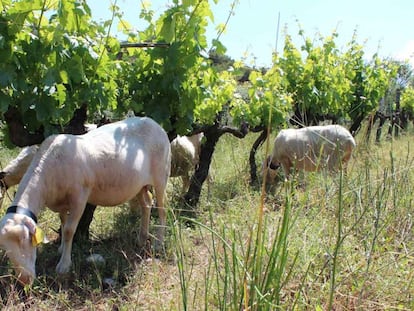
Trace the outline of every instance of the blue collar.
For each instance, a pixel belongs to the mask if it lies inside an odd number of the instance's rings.
[[[11,206],[7,209],[6,214],[11,213],[13,213],[25,215],[29,217],[37,224],[37,216],[31,211],[27,208],[20,207],[15,205]]]

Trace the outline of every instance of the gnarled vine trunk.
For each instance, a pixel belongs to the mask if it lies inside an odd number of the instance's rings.
[[[252,146],[249,157],[250,171],[250,185],[255,186],[258,184],[257,168],[256,161],[256,154],[257,150],[266,140],[268,136],[268,130],[267,128],[263,126],[252,130],[253,132],[262,130],[260,134],[255,141]]]
[[[205,141],[201,146],[199,164],[190,180],[190,186],[188,191],[184,197],[184,201],[185,207],[181,214],[191,217],[196,216],[196,210],[200,197],[203,183],[204,183],[208,176],[211,163],[215,148],[221,136],[227,133],[229,133],[239,138],[244,138],[248,132],[247,124],[242,124],[241,128],[239,129],[227,126],[221,126],[219,120],[215,124],[203,128],[202,131],[204,133]]]

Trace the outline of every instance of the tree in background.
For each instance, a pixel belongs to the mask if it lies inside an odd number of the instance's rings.
[[[106,36],[103,27],[91,21],[89,9],[85,2],[69,1],[6,1],[1,1],[0,8],[1,13],[0,32],[1,37],[0,52],[2,60],[0,64],[0,110],[7,124],[11,141],[14,145],[22,146],[41,142],[45,136],[58,132],[66,132],[65,128],[74,117],[74,112],[83,109],[80,113],[78,128],[82,126],[86,116],[86,110],[109,109],[115,106],[117,85],[113,79],[117,74],[113,54],[107,51],[120,49],[118,41]]]
[[[391,79],[395,74],[395,68],[390,62],[382,60],[375,54],[370,61],[365,59],[363,46],[357,43],[355,32],[344,53],[336,47],[335,39],[339,36],[336,31],[325,38],[321,36],[314,40],[304,36],[304,31],[300,29],[299,33],[303,38],[304,43],[299,50],[294,44],[290,35],[286,35],[284,48],[280,63],[280,69],[284,72],[284,76],[287,81],[287,92],[291,94],[294,105],[294,111],[289,123],[295,126],[303,126],[314,125],[327,120],[333,123],[350,123],[349,129],[354,136],[361,127],[361,122],[371,113],[378,109],[380,101],[385,95]]]
[[[401,104],[401,96],[408,87],[410,82],[413,78],[413,71],[410,65],[406,62],[396,62],[394,67],[397,67],[397,72],[396,77],[391,81],[392,85],[395,90],[395,110],[393,111],[393,115],[390,129],[388,134],[392,135],[393,129],[397,138],[399,134],[399,129],[404,129],[407,127],[408,119],[408,115],[406,115],[407,109],[402,109]],[[405,102],[405,107],[407,108],[407,102]]]
[[[294,112],[290,120],[291,124],[298,127],[313,125],[328,119],[335,123],[340,119],[346,118],[346,112],[349,105],[351,83],[346,76],[345,64],[342,55],[336,45],[335,40],[338,36],[335,31],[324,39],[321,35],[316,41],[305,37],[303,29],[298,32],[303,37],[304,43],[300,49],[294,46],[290,35],[286,35],[284,48],[280,63],[281,70],[285,73],[285,77],[287,81],[287,91],[291,94],[294,104]]]
[[[401,112],[405,117],[408,123],[408,121],[414,122],[414,88],[411,84],[410,86],[406,88],[402,94],[401,99]],[[406,129],[408,125],[409,124],[404,124]]]
[[[407,63],[393,60],[389,60],[387,63],[390,73],[391,72],[388,85],[386,90],[375,113],[371,113],[368,123],[366,138],[369,139],[372,126],[379,120],[376,135],[376,143],[380,142],[382,129],[387,120],[391,121],[388,131],[389,138],[393,136],[398,137],[400,129],[406,129],[407,127],[409,115],[409,103],[401,104],[401,96],[405,91],[409,85],[410,80],[412,80],[412,67]],[[404,104],[408,104],[407,109],[402,108]]]

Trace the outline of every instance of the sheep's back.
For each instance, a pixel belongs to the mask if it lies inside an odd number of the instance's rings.
[[[21,182],[21,187],[25,188],[29,184],[35,185],[40,183],[47,194],[48,206],[53,209],[54,205],[58,206],[62,196],[67,196],[71,193],[76,193],[81,187],[92,194],[88,202],[98,205],[115,205],[126,201],[135,196],[137,190],[147,185],[153,185],[160,180],[167,180],[170,170],[170,144],[166,133],[156,122],[148,118],[132,118],[122,121],[103,126],[93,131],[83,135],[76,135],[62,134],[49,137],[42,144],[39,151]]]
[[[314,170],[318,168],[319,164],[324,163],[330,167],[334,167],[340,159],[340,155],[344,152],[351,152],[356,145],[355,140],[347,129],[339,125],[328,125],[326,126],[314,126],[297,129],[285,129],[280,131],[274,142],[273,157],[276,161],[290,163],[296,162],[306,170]]]
[[[195,146],[193,144],[186,136],[177,136],[171,143],[171,177],[177,177],[186,174],[191,170],[192,170],[195,164],[196,152]]]

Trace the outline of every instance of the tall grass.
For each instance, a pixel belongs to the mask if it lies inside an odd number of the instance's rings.
[[[266,214],[261,222],[260,207],[257,214],[248,213],[254,219],[244,226],[225,221],[219,225],[216,218],[214,205],[207,210],[209,217],[208,222],[193,221],[209,244],[208,255],[210,259],[205,274],[204,310],[212,309],[227,310],[268,310],[313,307],[324,309],[337,309],[339,305],[348,308],[386,309],[395,303],[381,302],[379,288],[372,288],[372,276],[385,266],[378,265],[388,254],[378,245],[395,220],[390,210],[398,207],[402,198],[406,202],[408,193],[403,192],[412,185],[412,159],[409,148],[405,149],[404,156],[397,165],[391,143],[388,158],[383,156],[381,148],[373,146],[379,152],[375,155],[364,149],[357,150],[348,173],[345,177],[341,169],[338,175],[310,174],[304,176],[304,188],[292,180],[277,186],[285,190],[276,194],[279,198],[271,197],[267,202],[276,201],[283,195],[283,203],[275,210]],[[304,255],[300,233],[308,229],[307,224],[319,221],[327,227],[319,241],[312,246],[309,253],[317,253]],[[250,208],[261,204],[261,196],[248,190]],[[412,302],[406,292],[405,304],[411,306]],[[183,262],[179,266],[183,269],[194,269]],[[412,273],[407,288],[412,286]],[[370,161],[370,157],[376,157],[376,161]],[[184,308],[192,311],[194,306]],[[312,213],[311,219],[305,218]],[[407,207],[412,209],[411,202]],[[181,241],[175,241],[180,246]],[[322,195],[315,195],[315,191]]]
[[[247,242],[245,238],[245,231],[240,233],[238,229],[228,227],[224,225],[217,229],[192,219],[185,219],[193,222],[199,229],[208,232],[211,244],[209,251],[210,258],[204,276],[205,281],[204,306],[207,311],[213,296],[217,308],[221,310],[272,310],[280,304],[283,286],[287,281],[291,272],[286,270],[288,255],[288,239],[291,221],[289,200],[287,199],[282,217],[277,227],[277,232],[275,238],[269,237],[266,229],[267,222],[261,227],[254,225],[247,228]],[[185,269],[193,269],[186,264],[182,251],[184,242],[180,238],[181,227],[174,226],[174,243],[176,247],[182,292],[182,304],[183,310],[193,310],[194,306],[188,307],[189,293],[186,287],[188,281],[185,277]],[[209,223],[214,225],[214,213],[210,210],[209,215],[210,219]],[[268,238],[267,243],[262,242]]]

